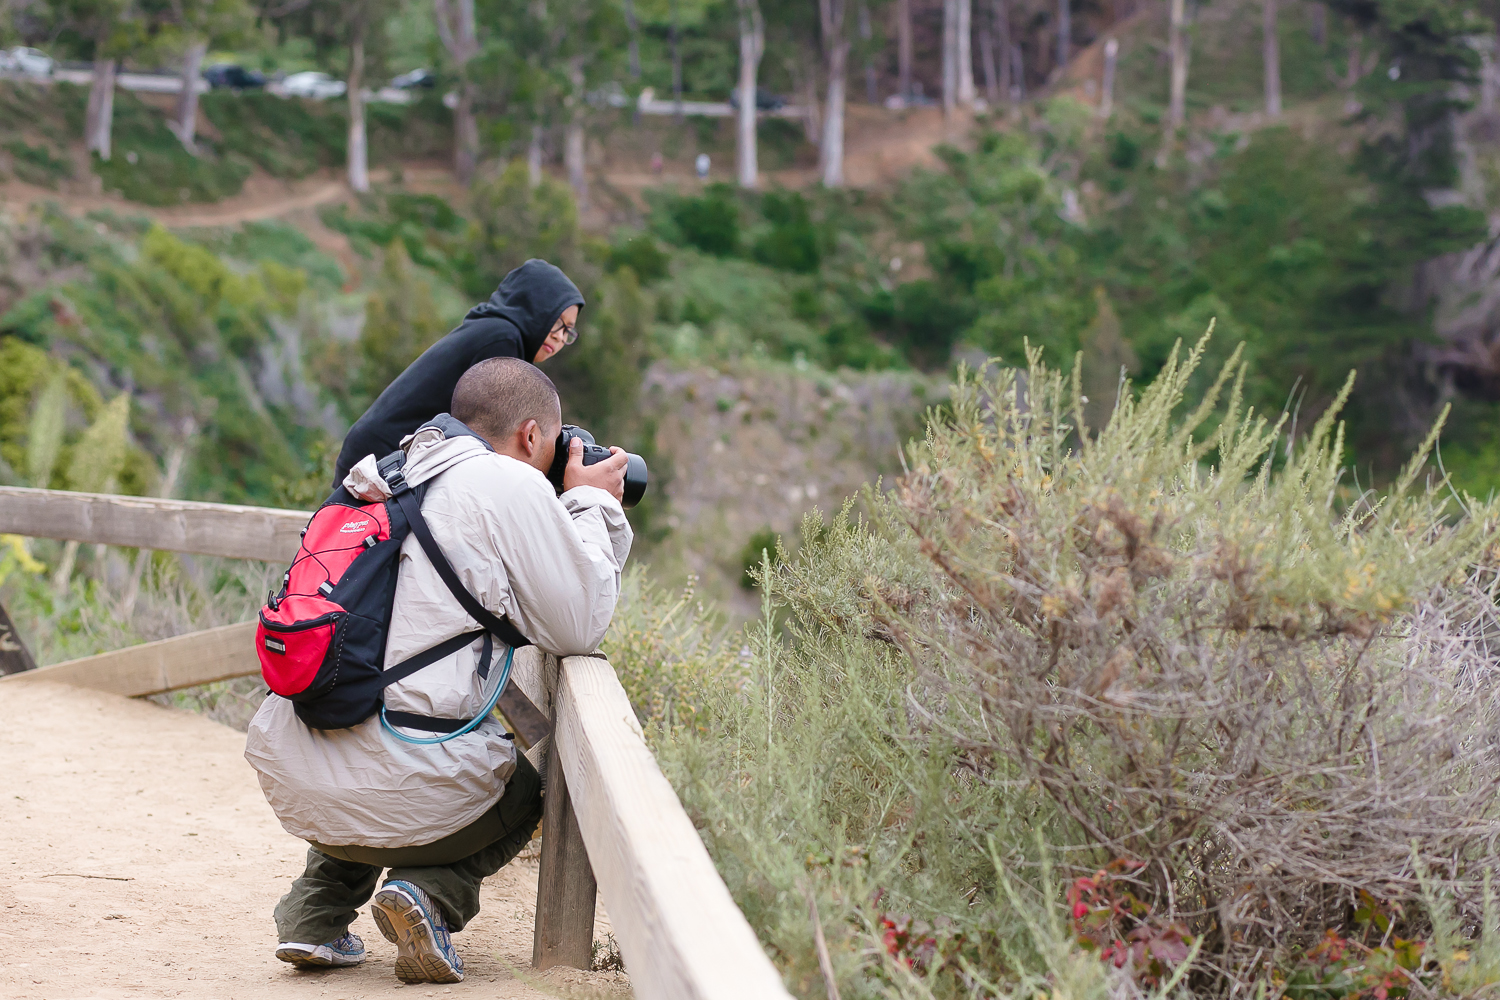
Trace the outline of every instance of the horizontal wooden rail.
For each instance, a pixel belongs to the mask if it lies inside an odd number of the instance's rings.
[[[101,690],[130,697],[140,697],[260,673],[260,665],[254,643],[255,620],[186,634],[56,664],[0,678],[3,682],[46,681]],[[543,654],[533,646],[516,650],[511,681],[537,704],[543,703]]]
[[[47,681],[100,690],[135,698],[257,673],[260,669],[254,641],[256,623],[252,621],[200,631],[0,677],[0,686],[38,681]]]
[[[271,508],[0,486],[0,533],[138,548],[287,563],[294,557],[310,513]]]
[[[715,869],[703,843],[645,743],[631,705],[610,664],[600,657],[567,657],[562,664],[554,702],[553,768],[561,764],[590,861],[636,996],[656,1000],[790,1000],[781,980]]]

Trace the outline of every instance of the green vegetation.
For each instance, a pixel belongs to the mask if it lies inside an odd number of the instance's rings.
[[[296,437],[311,430],[292,404],[267,400],[263,371],[260,385],[250,371],[277,345],[276,318],[296,314],[308,289],[308,274],[269,260],[232,267],[208,248],[173,236],[163,229],[103,219],[88,223],[50,214],[27,229],[4,232],[10,255],[30,253],[28,266],[57,272],[62,280],[20,297],[0,321],[0,348],[50,357],[81,356],[99,366],[93,379],[83,380],[80,369],[69,366],[70,378],[100,386],[111,398],[127,385],[134,398],[131,425],[133,438],[160,461],[179,444],[191,443],[192,460],[179,488],[191,496],[268,500],[271,477],[298,468]],[[49,376],[42,365],[15,369],[9,391],[16,417],[0,434],[20,442],[28,425],[23,417]],[[119,484],[125,492],[141,492],[151,484],[150,476]]]
[[[1245,409],[1245,366],[1236,353],[1205,392],[1194,392],[1203,347],[1184,360],[1172,354],[1137,400],[1127,397],[1101,432],[1083,430],[1080,389],[1031,355],[1024,382],[1008,369],[959,381],[949,414],[934,418],[897,493],[864,497],[867,517],[810,515],[799,550],[759,569],[767,608],[742,637],[684,651],[640,636],[681,634],[683,602],[637,590],[607,643],[664,763],[735,896],[799,996],[824,995],[807,903],[814,898],[843,996],[1106,996],[1185,983],[1198,995],[1302,983],[1300,996],[1339,995],[1341,981],[1371,989],[1407,970],[1426,987],[1494,982],[1495,932],[1481,941],[1452,915],[1488,900],[1497,779],[1481,748],[1500,708],[1484,654],[1461,638],[1492,618],[1494,512],[1466,498],[1457,506],[1444,482],[1418,486],[1425,449],[1383,501],[1340,489],[1343,431],[1332,408],[1284,460],[1281,426]],[[672,718],[655,701],[666,677],[691,716]]]
[[[217,156],[211,148],[198,158],[188,153],[168,126],[165,117],[129,92],[120,92],[115,99],[114,155],[107,162],[96,158],[92,169],[102,180],[106,190],[116,191],[129,200],[149,205],[167,205],[191,202],[211,202],[238,193],[250,172],[250,162],[232,150]],[[81,117],[76,129],[82,134]]]
[[[303,177],[320,168],[340,165],[344,158],[348,124],[340,108],[308,101],[286,100],[265,93],[212,91],[200,99],[203,113],[220,134],[223,149],[255,164],[273,176],[289,178]]]
[[[20,180],[41,186],[55,188],[58,181],[72,176],[72,164],[67,160],[57,156],[52,148],[45,144],[33,146],[20,139],[5,142],[0,148],[10,155],[10,170]]]

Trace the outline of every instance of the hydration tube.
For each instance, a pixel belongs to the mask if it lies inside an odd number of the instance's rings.
[[[480,713],[457,731],[432,738],[416,738],[407,736],[399,732],[387,721],[384,704],[381,708],[381,722],[384,729],[396,738],[409,744],[420,745],[432,745],[439,744],[472,731],[485,719],[490,716],[506,686],[511,672],[514,647],[509,647],[494,693]]]

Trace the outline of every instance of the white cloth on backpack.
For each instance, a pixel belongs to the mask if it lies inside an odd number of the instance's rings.
[[[558,497],[543,473],[515,459],[493,453],[474,436],[447,437],[436,427],[426,426],[404,441],[406,481],[414,486],[431,480],[421,507],[432,534],[459,577],[485,608],[506,617],[541,649],[560,656],[594,652],[609,625],[618,596],[620,576],[633,536],[619,501],[601,489],[579,486]],[[254,717],[247,736],[246,758],[258,772],[261,787],[283,827],[295,836],[333,846],[406,847],[434,842],[472,823],[498,800],[515,766],[516,749],[494,717],[467,734],[430,746],[410,745],[384,732],[378,715],[348,730],[314,730],[301,723],[288,700],[272,694]],[[412,535],[404,541],[385,658],[387,668],[479,625],[457,603]],[[477,642],[385,689],[388,709],[429,716],[470,719],[480,712],[493,692],[508,648],[497,640],[488,681],[478,676],[481,641]],[[391,495],[371,455],[352,468],[343,485],[362,500],[375,501]],[[401,730],[419,739],[436,735],[421,730]]]

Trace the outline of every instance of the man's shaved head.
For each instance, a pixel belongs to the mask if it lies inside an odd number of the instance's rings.
[[[516,358],[493,358],[481,362],[468,369],[456,384],[449,409],[453,416],[492,443],[508,440],[528,420],[536,419],[546,437],[555,436],[561,425],[559,397],[553,382],[534,365]]]

